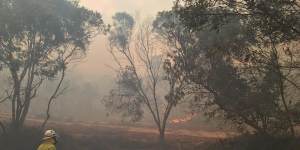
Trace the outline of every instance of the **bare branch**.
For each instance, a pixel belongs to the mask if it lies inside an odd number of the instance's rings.
[[[5,102],[6,101],[10,99],[13,93],[13,90],[11,90],[10,94],[7,89],[5,92],[6,92],[7,96],[6,97],[1,99],[0,102],[0,104]]]
[[[65,68],[63,68],[61,75],[61,77],[57,86],[54,92],[51,96],[48,102],[47,107],[46,113],[46,117],[41,127],[43,129],[45,128],[47,123],[50,118],[50,111],[51,105],[55,98],[56,100],[57,96],[61,94],[60,89],[62,84],[65,77]]]

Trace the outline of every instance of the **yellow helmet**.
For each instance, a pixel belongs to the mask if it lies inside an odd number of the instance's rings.
[[[53,130],[46,130],[44,134],[43,140],[47,140],[48,139],[57,137],[57,135],[55,131]]]

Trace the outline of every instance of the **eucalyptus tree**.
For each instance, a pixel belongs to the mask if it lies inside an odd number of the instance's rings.
[[[106,106],[113,112],[121,113],[124,117],[128,117],[134,121],[140,120],[143,116],[145,110],[148,111],[158,129],[160,141],[163,143],[165,138],[165,132],[169,117],[173,108],[177,105],[184,95],[184,79],[179,72],[171,69],[174,64],[169,60],[165,59],[165,52],[169,50],[169,46],[164,45],[164,43],[153,30],[152,21],[137,25],[133,17],[126,13],[116,13],[113,18],[114,22],[109,33],[109,41],[110,47],[109,51],[118,65],[118,70],[117,87],[111,91],[109,95],[104,98]]]
[[[37,97],[41,86],[48,80],[52,81],[58,78],[59,80],[56,90],[51,95],[49,99],[46,121],[50,118],[49,111],[52,101],[63,92],[62,83],[68,66],[72,63],[79,61],[85,54],[89,43],[92,37],[102,31],[104,27],[102,19],[100,14],[89,10],[79,5],[77,1],[61,0],[0,0],[0,63],[2,71],[8,72],[8,79],[11,80],[11,85],[7,91],[7,99],[11,104],[11,119],[13,127],[18,128],[22,127],[29,111],[32,100]]]
[[[293,129],[295,116],[292,115],[292,110],[297,103],[297,97],[299,97],[299,84],[297,76],[299,73],[299,51],[296,46],[299,39],[299,1],[249,1],[215,0],[183,0],[177,2],[173,10],[169,12],[162,12],[159,17],[162,18],[167,18],[165,22],[158,24],[159,33],[170,43],[175,46],[175,50],[169,55],[171,60],[177,64],[177,70],[181,70],[191,87],[189,92],[195,95],[195,102],[192,106],[204,108],[209,115],[222,115],[241,127],[244,126],[250,126],[258,132],[262,134],[272,135],[295,134]]]

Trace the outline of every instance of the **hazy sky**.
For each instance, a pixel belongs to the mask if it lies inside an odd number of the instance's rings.
[[[73,87],[73,92],[78,92],[76,97],[74,101],[74,96],[77,93],[66,93],[64,97],[57,101],[55,107],[52,107],[57,111],[53,110],[59,115],[64,114],[63,116],[68,116],[68,114],[78,119],[78,118],[93,119],[90,114],[100,114],[95,117],[98,118],[103,119],[103,115],[105,115],[104,108],[99,102],[99,99],[105,95],[107,95],[114,84],[115,72],[110,66],[113,66],[115,64],[111,56],[107,51],[107,44],[106,37],[102,35],[92,40],[87,56],[83,61],[78,64],[74,66],[68,74],[70,76],[77,80],[79,79],[80,81],[73,82],[71,77],[71,90]],[[170,10],[173,4],[172,0],[80,0],[81,4],[86,7],[93,10],[101,13],[106,24],[109,23],[111,17],[117,12],[127,12],[135,16],[140,18],[155,17],[156,13],[163,10]],[[88,95],[92,92],[87,92],[82,88],[86,88],[84,84],[89,84],[94,87],[96,87],[96,89],[91,88],[86,90],[97,91],[96,97],[95,95]],[[82,112],[80,116],[74,116],[74,111],[82,110],[86,110],[86,108],[91,111]],[[72,100],[73,105],[69,105],[69,102],[70,101],[66,101],[67,105],[61,99],[67,100]],[[81,103],[81,100],[89,100],[89,103]],[[61,105],[65,107],[64,109],[61,109]],[[82,96],[78,96],[78,94],[82,94]],[[77,106],[75,103],[81,104]],[[80,88],[77,86],[83,86]],[[97,111],[96,113],[92,111]],[[92,104],[93,108],[90,104]]]
[[[103,16],[105,23],[109,23],[111,17],[114,13],[119,12],[127,12],[133,15],[139,15],[141,18],[146,17],[155,17],[156,13],[163,10],[167,10],[171,9],[174,0],[80,0],[80,3],[84,6],[90,9],[100,12]],[[103,77],[103,76],[107,76],[111,75],[113,71],[108,65],[110,65],[113,63],[111,57],[106,50],[106,43],[104,35],[94,39],[90,46],[88,54],[86,58],[78,65],[72,69],[74,73],[78,76],[79,75],[83,79],[88,80],[99,79]]]
[[[61,97],[55,101],[52,112],[55,116],[59,116],[63,118],[70,116],[80,120],[83,118],[88,119],[94,118],[103,119],[103,114],[105,117],[104,107],[100,102],[103,96],[107,95],[113,84],[114,83],[115,71],[108,66],[114,65],[113,59],[107,51],[107,44],[105,35],[101,35],[94,39],[89,47],[89,50],[85,59],[71,68],[68,73],[70,79],[66,81],[66,86],[69,86],[66,93]],[[81,5],[93,10],[101,13],[106,24],[107,24],[115,12],[127,12],[135,16],[139,14],[139,18],[154,17],[158,11],[167,10],[171,9],[174,0],[80,0]],[[35,101],[31,110],[32,112],[40,115],[46,108],[45,107],[44,101]],[[47,100],[49,92],[45,86],[45,91],[40,98],[41,99]],[[78,110],[84,110],[82,112],[78,114]]]
[[[81,4],[93,10],[97,10],[103,14],[105,19],[110,16],[116,12],[125,11],[133,14],[137,12],[142,14],[143,15],[154,15],[159,11],[172,8],[173,0],[81,0]]]

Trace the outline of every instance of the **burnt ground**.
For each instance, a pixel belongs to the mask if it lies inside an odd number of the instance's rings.
[[[66,122],[62,123],[58,122],[49,122],[47,129],[48,128],[55,129],[60,135],[58,146],[58,150],[156,150],[161,148],[158,139],[158,133],[155,128],[149,126],[145,127],[141,125],[123,125],[103,123],[96,122],[92,123],[76,122]],[[209,131],[192,129],[192,130],[185,129],[180,127],[172,126],[166,132],[166,143],[165,148],[175,150],[188,150],[199,149],[200,147],[207,146],[207,143],[214,143],[224,139],[230,134],[219,131]],[[0,138],[0,150],[31,150],[36,148],[39,142],[43,132],[38,129],[42,122],[39,120],[29,119],[26,124],[26,128],[16,135],[11,133]]]
[[[57,146],[58,150],[158,150],[162,148],[158,140],[158,134],[155,129],[150,126],[145,127],[141,125],[127,126],[115,124],[101,123],[97,122],[93,123],[75,122],[66,122],[62,123],[56,122],[50,122],[47,128],[54,128],[60,135],[59,142]],[[299,139],[267,139],[263,137],[251,136],[239,136],[233,132],[216,130],[198,129],[185,129],[181,127],[171,126],[166,133],[166,145],[163,147],[167,150],[297,150],[300,146]],[[26,128],[16,133],[11,132],[6,135],[0,136],[0,150],[35,150],[40,142],[42,134],[38,127],[41,125],[41,121],[32,119],[27,121]]]

